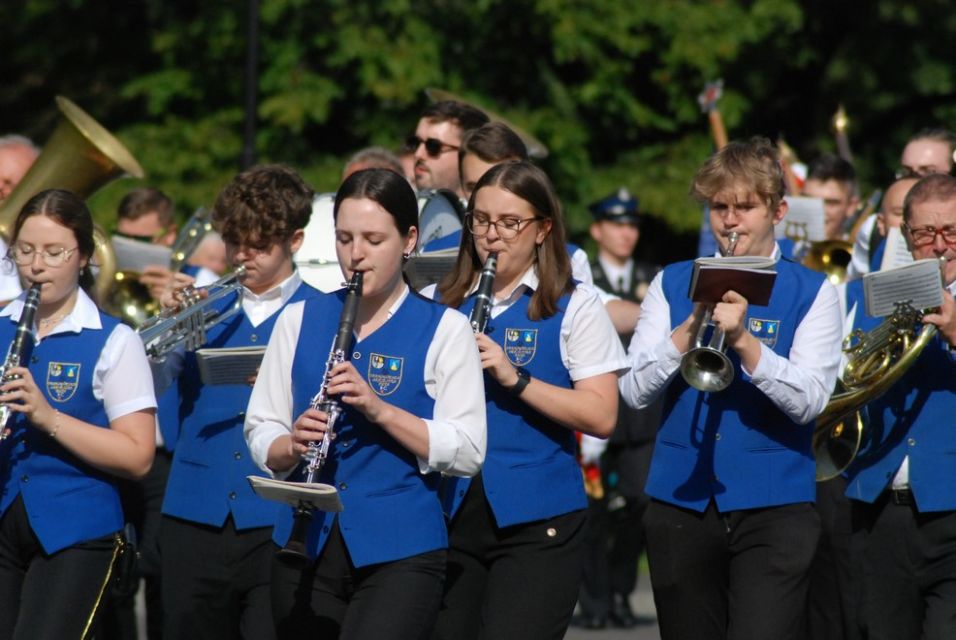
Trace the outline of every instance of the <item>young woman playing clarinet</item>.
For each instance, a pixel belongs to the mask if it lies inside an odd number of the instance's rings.
[[[35,323],[26,321],[21,331],[28,330],[18,365],[4,372],[0,401],[11,413],[5,438],[0,443],[0,638],[62,639],[88,637],[98,604],[107,586],[121,545],[118,535],[124,523],[115,477],[141,479],[151,466],[155,447],[155,401],[150,370],[141,341],[128,326],[99,311],[87,292],[94,282],[88,266],[94,252],[93,221],[85,203],[70,191],[46,190],[28,200],[15,222],[8,255],[28,289],[39,286],[38,302],[25,292],[0,312],[0,344],[11,345],[21,319],[35,310]]]
[[[498,253],[491,319],[485,334],[476,335],[486,382],[489,441],[487,457],[481,475],[473,481],[448,479],[442,493],[451,519],[448,576],[436,634],[440,638],[563,638],[577,598],[583,559],[581,548],[587,503],[580,470],[575,459],[575,430],[605,438],[613,430],[617,415],[617,374],[627,368],[623,349],[596,291],[572,280],[560,207],[548,177],[529,161],[498,164],[480,178],[470,199],[458,262],[437,290],[442,302],[469,312],[481,268],[490,251]]]
[[[315,511],[304,543],[311,561],[302,569],[274,561],[272,577],[273,615],[279,637],[410,639],[428,638],[439,608],[446,565],[447,532],[437,491],[440,474],[471,476],[479,470],[485,451],[485,404],[479,357],[468,321],[461,313],[421,298],[403,280],[402,263],[416,245],[418,209],[415,194],[402,176],[387,170],[371,169],[352,174],[338,189],[334,206],[336,250],[346,280],[361,271],[363,284],[354,325],[354,343],[346,359],[330,368],[327,391],[342,407],[318,482],[335,486],[345,509],[340,513]],[[339,325],[345,294],[341,292],[290,306],[278,319],[250,399],[245,428],[251,454],[263,469],[278,478],[302,479],[301,462],[311,443],[321,442],[328,428],[328,414],[309,406],[326,377],[323,364]],[[273,540],[280,546],[289,542],[294,510],[286,506],[278,517]]]

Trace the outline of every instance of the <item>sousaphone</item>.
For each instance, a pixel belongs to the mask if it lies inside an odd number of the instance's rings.
[[[0,235],[8,241],[17,215],[29,199],[39,192],[51,188],[67,189],[86,199],[113,179],[126,175],[142,179],[145,175],[141,166],[121,142],[73,102],[59,95],[56,100],[61,117],[54,131],[31,168],[7,198],[0,203]],[[116,261],[108,235],[96,224],[94,230],[95,249],[92,262],[99,268],[95,288],[96,300],[103,300],[111,287],[116,269]]]

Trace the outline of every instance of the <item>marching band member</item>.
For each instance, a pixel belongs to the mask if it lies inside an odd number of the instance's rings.
[[[581,474],[575,456],[575,430],[607,438],[617,418],[617,375],[626,365],[617,335],[594,289],[572,281],[560,207],[549,178],[530,162],[497,164],[480,178],[470,199],[459,261],[437,290],[442,302],[470,311],[479,273],[490,251],[498,252],[498,269],[494,282],[490,329],[476,338],[485,372],[489,435],[488,454],[480,476],[473,481],[449,479],[443,491],[451,521],[447,585],[436,631],[437,638],[563,638],[573,611],[581,578],[586,500]]]
[[[952,637],[956,622],[956,486],[954,482],[952,418],[956,388],[956,305],[952,296],[956,291],[956,177],[938,174],[923,178],[911,188],[904,202],[903,233],[915,259],[945,258],[943,304],[938,312],[925,315],[923,321],[938,326],[938,334],[923,350],[915,364],[885,395],[867,405],[868,419],[859,456],[850,467],[847,494],[853,501],[853,536],[861,558],[860,615],[863,637],[871,640],[905,638],[939,640]],[[881,320],[862,316],[862,286],[852,282],[848,291],[848,304],[857,307],[855,325],[867,331]]]
[[[0,402],[14,412],[9,436],[0,445],[2,488],[0,530],[0,637],[51,639],[86,637],[91,628],[100,598],[108,585],[120,544],[118,534],[124,523],[115,477],[141,479],[150,468],[154,454],[155,400],[149,367],[141,341],[130,328],[99,311],[87,292],[94,282],[88,266],[94,253],[93,222],[87,206],[73,192],[46,189],[28,201],[15,221],[8,259],[15,263],[25,284],[41,284],[34,336],[27,337],[33,356],[23,359],[25,365],[6,370]],[[24,308],[25,293],[0,311],[0,343],[10,344]]]
[[[774,638],[801,638],[807,589],[807,571],[817,544],[821,524],[812,504],[815,494],[815,464],[811,449],[812,421],[826,405],[836,378],[840,355],[841,321],[837,293],[823,275],[781,258],[773,229],[785,216],[784,179],[777,153],[766,139],[730,143],[710,158],[696,174],[691,194],[709,206],[711,227],[723,251],[732,232],[737,234],[736,255],[774,256],[777,274],[768,307],[751,306],[740,294],[730,290],[713,309],[713,323],[725,333],[736,376],[725,391],[707,393],[694,390],[677,374],[683,354],[693,348],[706,308],[689,300],[688,291],[693,262],[670,264],[651,283],[629,351],[632,369],[621,381],[621,392],[631,406],[644,407],[664,393],[664,415],[655,446],[646,492],[652,497],[644,521],[651,575],[662,638]]]
[[[344,406],[319,481],[337,486],[345,510],[339,514],[315,512],[307,538],[307,553],[316,560],[299,570],[275,560],[272,575],[273,614],[279,638],[427,638],[438,611],[446,565],[447,532],[437,491],[439,474],[471,476],[479,470],[485,451],[485,414],[481,368],[470,326],[463,314],[426,300],[411,291],[403,279],[402,262],[416,247],[418,210],[414,192],[403,177],[389,170],[371,169],[354,173],[339,187],[334,206],[336,250],[346,278],[361,270],[364,282],[354,328],[355,342],[349,360],[332,367],[328,392]],[[338,326],[345,295],[332,294],[289,307],[278,320],[249,404],[245,435],[254,458],[263,470],[282,478],[293,474],[311,442],[326,438],[328,415],[310,407],[310,400],[323,383],[322,359]],[[291,535],[292,509],[284,507],[276,523],[274,541],[283,546]]]
[[[271,532],[276,506],[254,494],[245,477],[260,472],[247,452],[241,429],[251,388],[248,384],[206,385],[201,379],[196,355],[179,350],[168,355],[161,370],[162,382],[179,379],[181,425],[163,504],[160,540],[165,638],[245,638],[266,639],[274,637],[269,600],[269,569],[272,553]],[[295,171],[279,165],[263,165],[242,172],[219,194],[212,213],[213,224],[225,240],[229,264],[245,267],[241,312],[207,331],[205,348],[265,346],[283,307],[321,294],[303,282],[291,259],[303,241],[303,231],[311,214],[313,192]],[[164,306],[176,306],[171,296],[164,296]],[[234,296],[221,302],[222,309],[234,303]]]

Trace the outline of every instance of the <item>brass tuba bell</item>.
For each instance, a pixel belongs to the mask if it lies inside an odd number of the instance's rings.
[[[836,239],[813,242],[801,262],[805,266],[813,270],[824,273],[829,281],[835,285],[842,283],[847,280],[848,270],[852,257],[853,244],[849,241]]]
[[[129,151],[114,136],[74,103],[59,95],[56,100],[61,117],[53,133],[35,162],[7,198],[0,202],[0,235],[7,239],[18,214],[27,201],[41,191],[53,188],[66,189],[85,199],[114,179],[124,175],[143,178],[143,169]],[[109,238],[99,225],[94,225],[94,263],[99,269],[95,289],[96,301],[104,299],[112,283],[116,267],[115,257]]]

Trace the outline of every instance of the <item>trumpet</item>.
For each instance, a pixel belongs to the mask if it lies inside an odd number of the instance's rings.
[[[243,297],[241,280],[245,274],[246,268],[240,264],[234,271],[204,288],[187,287],[182,290],[183,302],[176,308],[168,309],[147,320],[137,331],[144,344],[148,357],[159,361],[181,343],[185,343],[186,350],[193,351],[205,343],[207,331],[217,324],[231,317],[241,310]],[[218,308],[219,302],[233,293],[237,294],[232,304],[222,310]]]
[[[709,392],[721,391],[731,384],[735,376],[733,365],[725,352],[725,333],[712,324],[712,306],[706,312],[695,340],[695,346],[682,356],[680,367],[681,375],[690,386],[700,391]],[[736,231],[728,234],[728,246],[723,257],[733,256],[739,236]],[[709,327],[714,327],[709,344],[704,345],[704,337]]]
[[[5,359],[0,368],[0,383],[5,383],[19,377],[8,374],[10,369],[20,366],[28,349],[32,347],[34,318],[38,307],[40,294],[41,283],[34,283],[28,291],[17,327],[14,339],[9,348]],[[7,404],[1,404],[0,409],[0,441],[7,439],[12,431],[8,425],[13,413]]]
[[[335,438],[334,427],[342,412],[342,408],[338,400],[328,393],[332,369],[337,365],[346,361],[362,292],[363,273],[355,271],[347,286],[347,292],[338,327],[327,361],[320,388],[311,401],[310,408],[327,413],[327,429],[321,441],[310,441],[305,456],[305,484],[315,483],[327,458],[331,440]],[[277,552],[278,559],[294,566],[302,566],[308,562],[306,550],[306,538],[315,508],[308,503],[300,502],[295,510],[294,522],[290,537],[284,547]]]
[[[816,477],[819,482],[835,478],[849,467],[858,453],[865,427],[861,409],[887,392],[917,360],[925,347],[931,342],[939,329],[933,324],[921,324],[923,315],[930,312],[916,310],[906,301],[896,303],[894,312],[879,325],[867,333],[858,329],[846,337],[843,344],[843,351],[847,357],[847,364],[834,392],[823,411],[816,419],[812,443],[817,466]],[[940,270],[944,271],[946,259],[940,257]]]
[[[480,275],[476,296],[475,304],[469,316],[469,321],[474,333],[484,333],[489,319],[492,305],[491,294],[497,267],[497,252],[491,252],[487,257]]]

